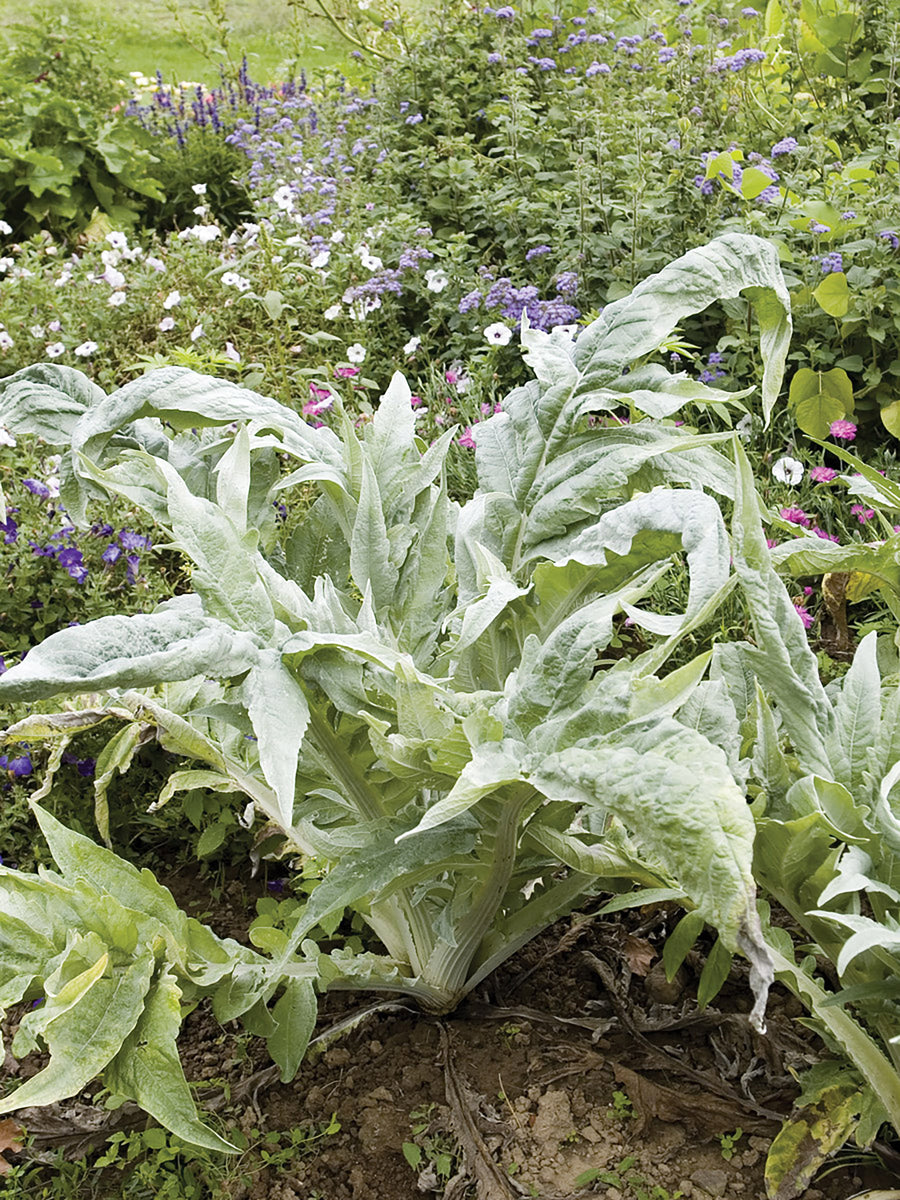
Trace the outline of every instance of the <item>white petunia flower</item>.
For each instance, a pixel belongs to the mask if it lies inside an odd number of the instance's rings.
[[[330,236],[330,241],[335,244],[341,244],[345,239],[345,233],[340,230],[334,230]]]
[[[509,327],[502,323],[493,323],[484,329],[484,335],[487,341],[494,345],[503,346],[508,345],[512,338],[512,332]]]
[[[361,364],[364,360],[367,353],[366,348],[359,343],[355,343],[347,347],[346,354],[348,362],[355,364]]]
[[[157,272],[163,272],[167,269],[165,263],[160,259],[154,256],[149,256],[145,259],[147,265]]]
[[[426,271],[424,275],[426,286],[432,292],[438,293],[444,290],[449,284],[450,280],[442,268],[434,268]]]
[[[283,211],[289,212],[293,209],[295,201],[294,194],[289,185],[282,185],[272,194],[272,199],[276,206]]]
[[[12,232],[12,227],[4,220],[0,220],[0,235],[10,235]]]
[[[403,348],[403,353],[408,356],[415,354],[421,343],[421,338],[418,336],[412,336]]]
[[[163,332],[169,331],[175,327],[175,319],[171,316],[166,316],[159,321],[158,329]]]
[[[327,266],[330,260],[330,250],[324,249],[319,251],[311,261],[310,266],[316,269],[321,269]]]
[[[753,423],[753,419],[751,413],[747,413],[736,423],[735,430],[742,441],[746,443],[750,441]]]
[[[226,340],[224,353],[224,357],[235,363],[239,363],[241,359],[240,353],[237,351],[232,342]]]
[[[793,486],[799,483],[804,475],[804,466],[800,461],[788,456],[783,456],[775,462],[772,468],[772,475],[777,481]]]
[[[179,304],[181,300],[180,292],[177,289],[170,291],[163,302],[163,308],[169,310]]]
[[[98,343],[88,340],[74,348],[74,354],[79,357],[88,357],[95,353],[98,348]]]
[[[378,256],[365,253],[359,258],[364,269],[374,272],[382,269],[383,265],[383,260]]]
[[[29,332],[32,337],[39,340],[43,339],[45,336],[45,331],[42,325],[35,325],[29,328]]]
[[[45,353],[48,358],[56,358],[65,353],[65,345],[59,341],[46,345]]]
[[[9,349],[14,345],[14,341],[7,331],[4,329],[0,329],[0,350],[5,351]]]
[[[333,304],[326,309],[323,315],[324,319],[330,321],[337,319],[341,315],[342,309],[341,304]]]
[[[127,249],[128,245],[127,237],[124,232],[116,231],[112,231],[107,234],[105,239],[114,250],[119,251],[123,251]]]
[[[192,342],[196,342],[203,334],[203,325],[199,323],[191,330],[190,339]]]
[[[197,183],[192,186],[192,190],[195,195],[205,195],[207,191],[207,183]]]
[[[109,285],[112,289],[118,289],[124,286],[126,281],[125,275],[112,265],[108,265],[100,278]]]
[[[17,445],[15,437],[12,434],[5,426],[0,425],[0,446],[14,447]]]
[[[125,303],[127,297],[125,291],[117,291],[111,294],[107,302],[109,306],[117,307]]]

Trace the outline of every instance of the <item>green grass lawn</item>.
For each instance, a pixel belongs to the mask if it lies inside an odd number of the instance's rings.
[[[218,78],[214,26],[198,11],[208,12],[210,6],[190,0],[177,0],[182,31],[165,0],[57,0],[42,3],[38,0],[0,0],[0,29],[24,22],[60,23],[90,28],[109,48],[125,79],[134,70],[151,75],[159,68],[167,81],[193,80],[213,83]],[[293,50],[289,6],[281,0],[225,0],[231,53],[237,57],[246,52],[252,77],[262,81],[274,80]],[[340,64],[348,57],[349,45],[323,20],[304,16],[298,48],[300,62],[309,71]]]

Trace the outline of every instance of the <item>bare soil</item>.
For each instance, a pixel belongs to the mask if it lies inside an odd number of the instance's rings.
[[[606,918],[576,913],[524,948],[457,1011],[442,1019],[424,1017],[404,1001],[338,993],[322,998],[319,1039],[293,1083],[281,1085],[261,1043],[232,1026],[223,1029],[202,1005],[185,1020],[180,1047],[188,1078],[206,1087],[199,1095],[229,1126],[261,1132],[324,1127],[335,1117],[341,1128],[275,1169],[258,1159],[230,1191],[236,1200],[417,1200],[423,1198],[494,1200],[532,1196],[545,1200],[597,1196],[612,1200],[765,1199],[764,1168],[767,1149],[798,1091],[794,1075],[823,1056],[823,1046],[800,1024],[801,1006],[778,988],[770,999],[767,1034],[759,1036],[746,1021],[751,999],[740,963],[713,1004],[700,1012],[695,988],[704,956],[693,952],[673,982],[667,983],[659,955],[674,914],[661,907]],[[103,1143],[110,1130],[145,1123],[131,1105],[108,1114],[85,1098],[19,1116],[33,1138],[25,1153],[39,1158],[60,1145],[74,1158]],[[194,879],[168,880],[179,901],[207,917],[218,933],[243,937],[251,905],[243,885],[231,884],[213,905]],[[858,1156],[800,1194],[803,1200],[845,1200],[868,1186],[899,1187],[898,1177]],[[42,1065],[37,1057],[14,1064],[8,1056],[4,1071],[26,1077]]]

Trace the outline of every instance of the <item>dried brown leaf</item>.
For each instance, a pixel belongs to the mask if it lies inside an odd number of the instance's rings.
[[[23,1140],[24,1130],[12,1119],[0,1120],[0,1175],[7,1174],[12,1168],[11,1164],[3,1157],[6,1152],[17,1154],[22,1151],[24,1144]]]

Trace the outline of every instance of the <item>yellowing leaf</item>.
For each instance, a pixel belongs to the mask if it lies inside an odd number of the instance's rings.
[[[835,317],[842,317],[849,311],[851,296],[847,282],[846,275],[842,272],[830,272],[813,292],[814,297],[821,308],[827,313]]]

